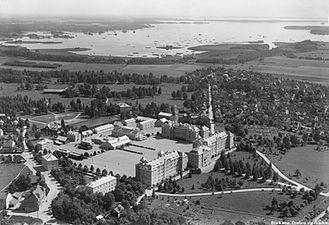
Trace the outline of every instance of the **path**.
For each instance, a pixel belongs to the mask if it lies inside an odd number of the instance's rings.
[[[312,190],[312,189],[289,178],[285,175],[272,163],[271,162],[264,154],[256,150],[256,153],[263,158],[263,159],[267,164],[271,164],[272,169],[277,173],[278,173],[279,176],[285,180],[295,185],[298,191],[299,190],[302,188],[305,188],[303,189],[310,191],[308,190]]]
[[[181,194],[175,194],[156,192],[155,194],[160,196],[179,197],[193,197],[208,196],[222,194],[240,193],[249,192],[268,191],[280,191],[283,189],[279,188],[253,188],[251,189],[243,189],[226,191],[208,192],[203,193],[199,193]]]
[[[322,212],[312,220],[312,224],[316,224],[321,221],[321,217],[322,218],[327,214],[325,213],[329,213],[329,205],[328,208]]]
[[[273,164],[271,162],[264,154],[256,150],[256,153],[263,158],[266,163],[269,164],[271,163],[272,167],[273,170],[278,173],[279,176],[285,180],[293,184],[297,190],[299,190],[303,188],[308,191],[312,190],[312,189],[291,179],[289,178],[285,175]],[[329,192],[326,193],[322,192],[319,194],[326,197],[329,197]]]
[[[52,215],[50,208],[51,203],[53,199],[57,196],[61,189],[61,187],[59,183],[52,177],[49,171],[45,171],[47,172],[42,172],[42,175],[44,175],[45,181],[50,190],[49,190],[48,194],[44,199],[40,205],[39,210],[39,211],[28,213],[16,212],[8,211],[8,215],[12,215],[29,216],[42,219],[44,223],[45,222],[51,224],[59,224],[56,220]],[[34,167],[39,166],[34,162],[32,154],[33,153],[25,152],[22,155],[26,161],[25,164],[30,170],[34,172]]]

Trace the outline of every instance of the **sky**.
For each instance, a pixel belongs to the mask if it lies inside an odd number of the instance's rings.
[[[220,17],[290,17],[329,18],[329,0],[0,0],[0,16],[9,15],[14,15],[37,16],[41,15],[52,16],[101,16],[150,17],[199,17],[203,18]]]

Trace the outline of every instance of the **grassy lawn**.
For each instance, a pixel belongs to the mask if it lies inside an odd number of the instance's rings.
[[[5,164],[1,163],[0,166],[0,190],[1,190],[9,184],[20,172],[21,170],[22,172],[20,173],[26,175],[31,171],[23,164]]]
[[[233,65],[226,66],[235,69],[242,69],[256,71],[254,72],[271,73],[276,74],[280,76],[290,78],[290,79],[305,80],[312,82],[318,82],[326,85],[329,84],[328,74],[329,72],[329,62],[327,61],[316,60],[294,59],[290,59],[286,57],[276,56],[278,57],[267,57],[262,61],[251,61],[243,64]]]
[[[328,185],[329,187],[329,163],[329,151],[325,151],[321,152],[315,150],[316,145],[306,145],[308,146],[294,148],[290,149],[285,155],[281,155],[277,156],[271,155],[269,156],[272,162],[279,167],[286,176],[291,175],[292,179],[302,183],[309,187],[313,188],[316,184],[320,184],[322,182],[326,183],[325,190],[329,190]],[[294,177],[294,175],[297,168],[301,173],[300,178]]]
[[[44,222],[40,219],[31,217],[21,216],[11,216],[9,220],[9,223],[12,224],[18,225],[22,224],[31,225],[42,225],[43,223]]]
[[[78,165],[80,162],[83,166],[87,165],[89,169],[91,165],[93,165],[95,169],[100,168],[101,170],[105,169],[109,172],[111,171],[115,174],[125,175],[130,176],[135,176],[135,164],[137,164],[143,156],[138,154],[127,152],[120,150],[111,150],[97,155],[89,158],[82,161],[75,161]],[[154,154],[154,158],[156,155],[156,153],[152,151],[146,150],[149,154]],[[94,146],[93,150],[89,151],[94,152],[94,150],[98,149],[98,147]]]
[[[119,99],[111,98],[110,101],[113,102],[126,102],[132,105],[135,105],[136,101],[143,106],[144,106],[151,103],[151,102],[155,102],[156,104],[167,103],[170,105],[177,105],[179,109],[183,107],[183,100],[176,100],[172,99],[171,93],[174,91],[180,90],[182,86],[182,84],[173,84],[163,83],[158,86],[158,88],[161,87],[162,93],[163,94],[155,96],[152,98],[153,97],[148,97],[141,99],[124,99],[126,98]],[[138,85],[131,83],[129,84],[123,84],[125,85],[120,84],[108,85],[102,84],[98,85],[98,88],[105,86],[109,87],[111,91],[125,91],[129,88],[132,89],[132,87],[152,87],[151,85]],[[188,93],[189,97],[190,93]]]
[[[265,192],[237,193],[219,195],[187,198],[188,202],[188,208],[186,204],[182,205],[173,201],[178,200],[182,201],[185,198],[173,197],[160,197],[154,200],[149,205],[153,208],[159,209],[166,211],[183,215],[197,222],[196,224],[219,224],[227,220],[232,220],[232,222],[242,221],[248,224],[251,221],[262,221],[266,224],[270,224],[270,221],[281,221],[278,211],[271,215],[265,210],[265,206],[271,204],[271,200],[275,197],[279,203],[284,201],[288,202],[291,200],[290,196],[276,192]],[[288,220],[305,221],[309,213],[313,209],[313,205],[317,205],[324,200],[320,196],[317,200],[302,208],[302,209],[296,217],[292,218],[288,218]],[[300,205],[304,200],[299,195],[293,200],[296,205]],[[200,205],[195,204],[196,200],[200,200]]]
[[[74,123],[73,126],[78,128],[79,127],[83,125],[85,125],[90,128],[93,127],[95,127],[99,125],[107,123],[111,123],[121,118],[119,117],[121,116],[115,116],[107,117],[103,116],[105,117],[100,117],[89,119],[90,118],[85,118],[85,120],[80,122]]]
[[[185,177],[177,182],[181,187],[184,187],[185,191],[185,193],[191,193],[208,192],[212,190],[204,190],[201,186],[201,184],[205,183],[210,175],[211,176],[215,179],[217,179],[221,180],[222,178],[226,179],[227,177],[230,181],[231,180],[235,179],[237,184],[240,180],[244,183],[243,184],[240,188],[250,188],[265,187],[269,188],[270,187],[274,187],[274,186],[267,183],[248,180],[245,179],[241,177],[235,177],[231,175],[226,175],[222,172],[218,171],[220,172],[215,172],[199,174],[194,174],[193,173],[192,178]],[[249,163],[251,167],[252,168],[254,164],[259,165],[264,165],[262,161],[257,157],[258,158],[253,158],[252,154],[247,152],[232,152],[230,155],[232,162],[241,160],[245,163],[249,162]],[[195,188],[194,190],[191,189],[193,184]]]

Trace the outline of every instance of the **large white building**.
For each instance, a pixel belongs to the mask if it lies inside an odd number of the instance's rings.
[[[192,142],[198,138],[200,129],[197,126],[188,124],[187,123],[181,124],[183,123],[177,123],[169,122],[171,123],[167,123],[162,126],[162,136],[166,138],[173,139],[179,139],[187,141]]]
[[[67,134],[67,139],[68,137],[69,141],[74,142],[76,142],[80,140],[81,138],[81,134],[79,132],[75,131],[69,131]]]
[[[156,119],[151,118],[147,117],[138,116],[136,119],[137,123],[137,127],[141,130],[145,130],[147,129],[154,128],[155,126]]]
[[[104,124],[106,125],[102,125],[97,127],[93,129],[94,133],[98,134],[107,132],[111,132],[114,128],[115,127],[111,124]]]
[[[94,193],[100,193],[105,194],[114,190],[117,184],[117,178],[113,176],[108,175],[108,176],[100,178],[100,179],[91,182],[86,185],[87,189],[93,190],[91,191]]]
[[[139,128],[134,128],[123,126],[115,126],[114,130],[112,132],[112,136],[118,137],[125,136],[125,135],[129,137],[129,139],[134,140],[139,140],[137,141],[145,140],[146,138],[145,134],[138,129]]]
[[[109,139],[101,144],[100,147],[100,148],[108,150],[113,150],[125,145],[131,142],[131,140],[126,136],[121,136],[121,137]]]
[[[223,132],[216,133],[212,135],[207,138],[204,139],[206,146],[210,147],[212,151],[212,155],[216,155],[220,154],[221,151],[225,150],[227,144],[227,140],[228,136],[226,132],[223,131]]]
[[[58,169],[58,160],[54,155],[50,153],[51,154],[49,154],[42,156],[42,163],[43,167],[47,170]]]
[[[136,178],[146,185],[152,186],[157,184],[161,182],[161,181],[179,174],[179,173],[184,171],[187,167],[187,156],[184,152],[179,154],[177,151],[169,152],[165,152],[159,151],[158,158],[150,161],[148,161],[143,157],[140,162],[136,166]]]
[[[54,142],[51,140],[46,138],[40,141],[36,144],[37,148],[40,148],[42,150],[46,149],[48,150],[53,147]]]

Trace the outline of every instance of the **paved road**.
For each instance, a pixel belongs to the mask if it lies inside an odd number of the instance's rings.
[[[312,224],[316,224],[316,223],[321,221],[322,220],[320,219],[324,217],[326,213],[329,213],[329,205],[328,208],[319,214],[318,216],[313,219]]]
[[[273,164],[272,165],[272,169],[276,172],[277,172],[279,176],[283,178],[285,180],[293,184],[296,189],[299,190],[302,188],[309,191],[309,190],[313,190],[312,189],[291,179],[286,176]],[[256,151],[257,154],[262,157],[267,164],[270,164],[271,162],[264,154],[258,151]],[[329,197],[329,192],[326,193],[322,192],[319,194],[322,196]]]
[[[200,193],[182,194],[177,194],[163,193],[157,192],[154,194],[161,196],[181,197],[194,197],[207,196],[223,194],[240,193],[250,192],[269,191],[280,191],[283,189],[279,188],[254,188],[250,189],[243,189],[227,191],[208,192],[204,193]]]
[[[289,178],[285,175],[272,163],[272,169],[281,177],[285,180],[295,185],[298,191],[299,190],[302,188],[304,188],[306,190],[312,190],[312,189],[291,179]],[[271,162],[264,154],[258,151],[256,151],[257,154],[262,157],[267,164],[270,164]]]
[[[42,219],[44,222],[52,224],[59,224],[52,215],[50,210],[50,206],[53,199],[57,196],[61,189],[61,187],[57,181],[51,176],[49,171],[45,171],[47,172],[42,172],[45,178],[45,181],[49,188],[50,189],[48,194],[43,201],[40,206],[39,211],[35,212],[27,213],[21,213],[9,211],[8,212],[9,215],[14,215],[29,216]],[[25,152],[21,155],[25,158],[26,161],[25,165],[34,173],[35,173],[34,167],[37,166],[33,159],[32,153],[26,152]]]

